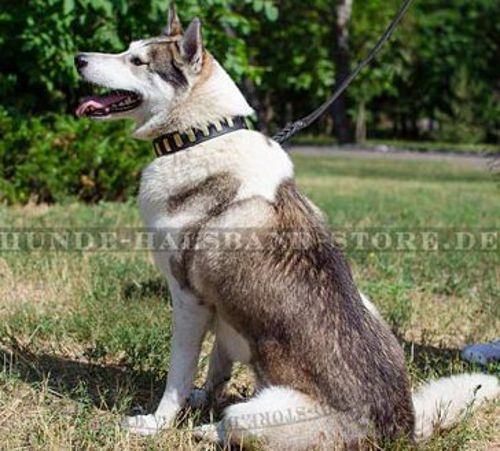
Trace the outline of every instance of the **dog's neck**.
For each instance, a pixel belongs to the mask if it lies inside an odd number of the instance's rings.
[[[216,60],[211,57],[194,87],[193,86],[188,95],[168,112],[158,114],[136,129],[134,137],[146,140],[152,140],[164,134],[180,131],[181,132],[191,128],[199,129],[223,118],[238,116],[247,116],[253,114],[253,110],[239,89],[227,73]]]

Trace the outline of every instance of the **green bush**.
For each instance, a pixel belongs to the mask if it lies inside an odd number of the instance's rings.
[[[350,117],[373,138],[391,137],[401,139],[434,139],[458,142],[499,144],[500,136],[498,66],[500,22],[500,2],[488,0],[421,0],[415,3],[375,63],[362,73],[347,93]],[[250,102],[259,112],[260,119],[272,130],[312,111],[332,92],[337,74],[335,62],[336,3],[329,0],[177,0],[180,15],[185,23],[194,16],[202,17],[207,46],[242,87]],[[80,81],[72,59],[80,51],[118,52],[124,50],[131,40],[158,34],[165,24],[168,0],[0,0],[0,104],[21,114],[68,113],[89,87]],[[366,0],[353,2],[352,17],[349,24],[351,68],[369,52],[401,4],[401,0]],[[420,130],[418,124],[421,119],[432,119],[442,125],[438,130]],[[326,115],[314,130],[330,133],[332,122]]]
[[[9,115],[6,110],[0,107],[0,201],[11,203],[42,202],[59,202],[74,198],[88,202],[95,202],[101,200],[123,200],[136,192],[141,169],[152,158],[153,152],[150,143],[144,143],[130,138],[131,126],[122,122],[102,123],[92,123],[87,120],[76,120],[69,116],[53,115],[28,119]]]

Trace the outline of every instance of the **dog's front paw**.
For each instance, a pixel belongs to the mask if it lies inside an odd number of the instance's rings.
[[[141,415],[135,416],[125,417],[122,422],[122,427],[127,430],[131,433],[141,435],[152,435],[156,434],[166,427],[166,422],[165,418],[159,417],[151,414],[149,415]]]

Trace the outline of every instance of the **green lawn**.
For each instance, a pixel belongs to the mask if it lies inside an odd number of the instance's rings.
[[[179,420],[180,426],[157,437],[146,439],[126,436],[119,428],[120,416],[138,407],[151,410],[162,391],[168,363],[170,309],[166,287],[146,252],[3,252],[0,256],[0,351],[3,365],[0,374],[0,449],[193,449],[208,449],[192,440],[188,429],[202,417],[207,420],[208,412],[188,412]],[[496,339],[500,334],[500,256],[498,235],[496,251],[408,251],[347,248],[347,252],[359,287],[371,296],[402,341],[415,387],[430,377],[475,370],[459,360],[459,350],[465,343]],[[441,236],[454,236],[449,230],[467,231],[498,230],[500,225],[500,189],[486,170],[441,162],[370,160],[295,156],[299,185],[324,210],[334,231],[438,231]],[[117,227],[141,226],[135,203],[120,204],[8,207],[0,207],[0,228]],[[450,433],[442,433],[419,449],[492,449],[500,443],[500,405],[491,402]],[[238,368],[230,388],[234,395],[247,396],[251,391],[250,376],[245,368]],[[200,365],[206,370],[206,353]],[[499,374],[499,366],[489,371]]]
[[[500,154],[500,146],[497,144],[471,144],[428,141],[417,140],[413,141],[409,140],[381,139],[369,139],[365,142],[357,146],[361,148],[375,148],[381,146],[399,150],[407,150],[425,153],[430,153],[434,152],[443,153],[448,153],[450,152],[460,154],[491,155],[495,156]],[[294,144],[299,145],[324,146],[330,146],[338,144],[332,136],[318,135],[306,135],[295,136],[292,140]]]

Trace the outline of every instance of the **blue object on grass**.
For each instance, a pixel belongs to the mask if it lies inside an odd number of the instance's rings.
[[[500,362],[500,340],[496,340],[498,341],[492,343],[488,343],[476,344],[470,345],[464,348],[461,354],[462,359],[472,363],[476,363],[485,366],[498,362]]]

